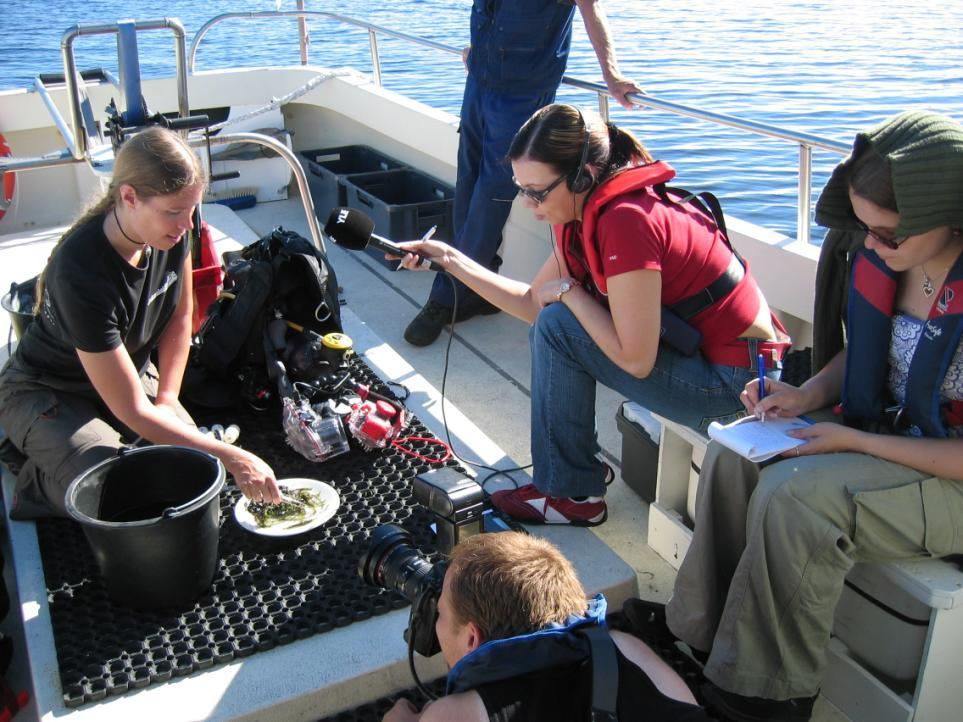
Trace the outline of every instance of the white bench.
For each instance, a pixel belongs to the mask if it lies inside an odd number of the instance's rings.
[[[947,722],[963,718],[963,572],[953,561],[924,560],[873,564],[858,564],[851,573],[837,611],[834,632],[828,650],[828,665],[821,692],[834,705],[855,722]],[[690,544],[698,473],[708,440],[704,435],[656,415],[662,425],[655,499],[649,506],[648,545],[677,570]]]

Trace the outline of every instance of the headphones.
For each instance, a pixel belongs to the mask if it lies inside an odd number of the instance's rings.
[[[576,194],[587,191],[594,185],[595,181],[591,174],[585,172],[585,166],[589,155],[591,135],[581,110],[576,106],[571,106],[577,112],[583,129],[583,143],[580,160],[577,169],[574,170],[574,178],[570,173],[567,185],[570,191]]]

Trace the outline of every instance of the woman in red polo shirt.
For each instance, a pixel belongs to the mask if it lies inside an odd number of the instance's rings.
[[[487,270],[446,244],[434,242],[405,243],[405,248],[429,257],[490,302],[532,324],[532,449],[535,484],[493,494],[493,503],[514,518],[534,522],[594,525],[606,520],[604,491],[612,471],[598,459],[594,414],[597,381],[659,414],[703,431],[712,421],[729,419],[745,411],[738,395],[756,372],[757,355],[764,354],[768,371],[774,378],[788,343],[749,271],[733,252],[714,212],[704,205],[683,201],[662,186],[676,174],[668,164],[655,161],[633,135],[569,105],[554,104],[537,111],[518,132],[509,151],[517,187],[537,219],[553,224],[556,247],[530,284],[514,281]],[[689,334],[680,334],[663,320],[665,306],[686,318]],[[417,259],[409,254],[404,265],[415,269]],[[692,329],[702,335],[691,343]]]

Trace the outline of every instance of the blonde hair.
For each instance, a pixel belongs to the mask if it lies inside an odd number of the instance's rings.
[[[500,639],[536,631],[554,623],[565,623],[571,616],[584,614],[587,607],[586,595],[572,565],[552,543],[520,532],[501,532],[470,537],[457,545],[453,551],[446,574],[454,613],[461,624],[471,621],[477,624],[485,640]]]
[[[206,184],[207,177],[204,165],[185,140],[175,132],[154,125],[134,135],[122,145],[115,158],[113,176],[105,194],[86,207],[60,239],[50,254],[51,259],[66,238],[83,225],[113,209],[119,201],[120,188],[124,185],[132,186],[140,199],[144,199],[175,194],[188,188]],[[34,313],[38,313],[43,297],[45,272],[41,272],[36,284]]]

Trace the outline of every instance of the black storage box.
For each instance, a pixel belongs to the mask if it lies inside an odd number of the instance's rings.
[[[622,436],[621,457],[621,477],[630,488],[645,501],[650,503],[655,500],[658,467],[659,445],[652,439],[647,431],[638,424],[628,419],[624,412],[624,404],[621,404],[616,414],[617,427]]]
[[[434,238],[450,242],[452,236],[454,188],[414,169],[402,169],[374,173],[355,174],[344,177],[343,182],[346,191],[346,206],[361,210],[372,218],[375,224],[374,233],[397,242],[419,239],[433,226],[437,226]],[[386,260],[382,251],[367,249],[370,255],[393,270],[397,268],[399,262]]]
[[[343,180],[346,176],[357,173],[366,173],[404,168],[405,164],[365,145],[344,146],[303,151],[301,153],[316,213],[323,224],[333,207],[347,206],[346,195]]]

